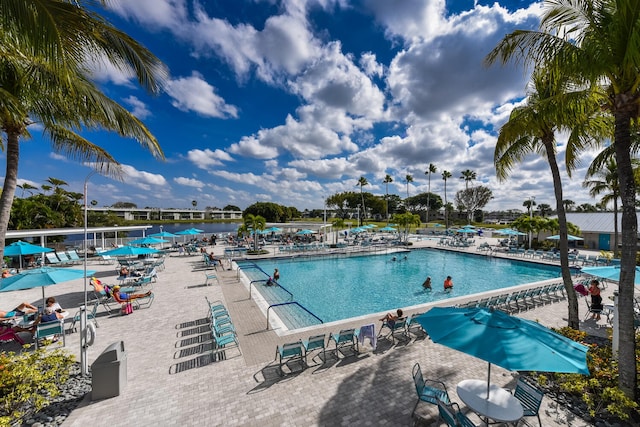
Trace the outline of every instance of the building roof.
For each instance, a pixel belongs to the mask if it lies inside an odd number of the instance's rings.
[[[614,212],[577,213],[571,212],[566,213],[567,221],[575,225],[580,228],[581,232],[596,233],[614,233]],[[622,213],[618,211],[618,232],[621,232],[621,223]],[[640,214],[638,218],[640,226]]]

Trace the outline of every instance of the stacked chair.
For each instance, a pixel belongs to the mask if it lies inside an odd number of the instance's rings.
[[[214,357],[224,355],[226,358],[226,350],[233,347],[237,348],[240,354],[242,354],[240,348],[236,331],[231,318],[224,304],[220,301],[210,302],[205,296],[209,309],[208,317],[211,323],[212,338],[214,346],[213,351]]]

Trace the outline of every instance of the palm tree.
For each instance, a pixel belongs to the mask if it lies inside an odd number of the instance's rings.
[[[573,208],[575,206],[575,202],[569,199],[566,199],[562,201],[566,212],[570,212]]]
[[[602,195],[601,202],[605,206],[612,202],[613,203],[614,223],[614,257],[618,258],[618,214],[619,210],[618,201],[620,197],[620,188],[618,182],[618,172],[615,158],[609,157],[601,167],[600,162],[593,161],[588,169],[582,186],[589,189],[590,196],[595,198]]]
[[[244,216],[243,221],[244,228],[252,234],[253,234],[254,251],[258,251],[258,232],[264,230],[266,225],[266,219],[259,215],[248,214]]]
[[[637,239],[638,226],[635,202],[636,192],[631,155],[633,149],[632,138],[632,123],[640,117],[638,102],[640,83],[640,54],[640,9],[637,2],[612,0],[584,1],[555,0],[546,2],[539,31],[519,30],[507,35],[490,54],[487,59],[491,62],[498,58],[505,62],[513,58],[520,60],[526,65],[548,64],[557,73],[565,75],[580,83],[588,83],[601,102],[600,107],[613,117],[614,127],[613,141],[622,205],[622,246],[619,287],[619,303],[617,321],[619,329],[619,387],[630,399],[635,399],[637,379],[636,354],[633,298],[636,269]]]
[[[562,274],[568,301],[569,327],[579,330],[578,301],[573,288],[568,256],[568,237],[566,214],[564,210],[561,178],[556,157],[555,129],[569,126],[562,114],[571,110],[561,99],[568,82],[553,78],[547,70],[536,69],[533,73],[526,103],[514,109],[511,113],[509,120],[500,130],[494,154],[497,178],[504,181],[516,164],[523,161],[528,154],[535,153],[545,155],[550,168],[553,181],[560,231],[560,257]],[[567,149],[566,165],[570,172],[574,161],[571,157],[572,150]],[[534,209],[530,200],[529,209]]]
[[[527,208],[527,212],[531,217],[533,214],[533,206],[536,206],[536,204],[535,200],[534,200],[530,198],[530,199],[524,201],[522,206]]]
[[[448,230],[449,227],[449,216],[447,213],[447,208],[446,208],[448,204],[447,199],[447,180],[452,177],[452,174],[448,171],[444,170],[442,173],[442,178],[444,181],[444,194],[445,204],[444,202],[445,208],[445,225]]]
[[[148,50],[95,13],[75,2],[23,0],[8,0],[0,2],[0,49],[2,53],[0,61],[0,85],[2,92],[0,99],[0,128],[5,135],[6,169],[2,192],[0,196],[0,260],[3,253],[11,209],[17,185],[20,139],[28,135],[27,125],[39,122],[45,136],[49,136],[54,151],[66,154],[74,159],[93,164],[101,173],[120,176],[119,165],[109,153],[79,135],[77,131],[100,128],[116,132],[120,135],[134,138],[158,157],[164,157],[155,137],[136,117],[103,93],[89,79],[83,62],[89,57],[103,58],[119,69],[133,70],[142,86],[152,92],[158,92],[165,70],[160,61]]]
[[[19,188],[22,190],[21,197],[25,198],[24,197],[25,191],[29,192],[29,194],[33,195],[33,191],[31,191],[38,188],[26,182],[25,182],[21,185],[17,185],[17,188]]]
[[[538,211],[540,212],[540,216],[542,217],[546,217],[548,215],[552,213],[552,209],[550,205],[548,204],[542,203],[538,205]],[[564,203],[562,203],[563,209],[564,207]]]
[[[362,219],[361,219],[364,215],[365,210],[365,206],[363,192],[363,186],[368,185],[368,181],[365,177],[361,176],[358,180],[357,185],[360,186],[361,199],[362,203],[362,210],[358,215],[359,226],[362,225]]]
[[[407,188],[407,198],[409,198],[409,183],[412,183],[414,180],[412,175],[408,174],[405,177],[405,181]]]
[[[476,179],[478,175],[473,171],[468,169],[461,172],[460,180],[462,178],[465,182],[465,188],[468,189],[469,183]]]
[[[389,213],[388,206],[389,208],[388,191],[388,184],[392,182],[393,182],[393,178],[388,174],[387,173],[383,182],[384,183],[386,184],[385,200],[386,210],[386,222],[388,227],[389,221]]]
[[[191,202],[193,207],[196,208],[197,206],[197,202],[198,201],[194,200]]]
[[[421,223],[420,216],[407,211],[402,214],[397,214],[393,216],[393,221],[401,227],[405,227],[405,243],[408,239],[408,231],[412,225],[420,226]]]
[[[430,204],[430,182],[431,174],[437,172],[437,170],[436,166],[432,163],[430,163],[428,168],[426,172],[424,173],[428,175],[428,190],[427,195],[426,220],[427,224],[430,220],[429,214]]]

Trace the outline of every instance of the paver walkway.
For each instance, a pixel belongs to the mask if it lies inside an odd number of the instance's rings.
[[[411,374],[411,367],[419,361],[426,377],[438,378],[446,383],[453,400],[461,403],[455,393],[455,385],[462,379],[475,378],[486,379],[487,366],[485,362],[433,343],[422,335],[396,344],[381,340],[375,352],[365,343],[359,355],[314,365],[301,372],[279,376],[274,360],[276,345],[319,333],[330,333],[346,327],[356,327],[369,323],[380,325],[375,315],[349,322],[327,325],[302,333],[280,335],[266,328],[265,317],[252,299],[248,299],[248,289],[239,282],[235,271],[219,271],[219,282],[204,287],[205,275],[200,256],[180,256],[176,254],[167,257],[165,269],[154,286],[155,300],[150,308],[137,310],[130,316],[108,315],[100,309],[96,341],[87,354],[91,364],[108,344],[123,340],[126,351],[127,383],[122,385],[120,396],[93,402],[89,397],[67,419],[65,426],[121,426],[134,424],[143,426],[206,425],[234,426],[327,425],[412,425],[411,416],[416,400]],[[205,296],[211,300],[222,300],[228,308],[238,332],[243,355],[235,349],[229,349],[226,360],[214,360],[211,356],[210,328],[206,322],[207,308]],[[566,301],[561,301],[518,314],[522,317],[539,321],[544,325],[558,327],[566,324]],[[544,426],[585,426],[589,425],[546,398],[541,411]],[[46,294],[57,296],[63,307],[76,307],[83,299],[83,281],[79,280],[46,288]],[[0,294],[1,307],[11,307],[22,301],[37,302],[41,297],[41,289]],[[514,386],[515,380],[510,372],[494,366],[491,373],[492,382],[502,386]],[[115,266],[92,264],[102,282],[115,282]],[[587,321],[582,328],[601,335],[607,333],[604,318],[601,322]],[[79,333],[68,335],[67,349],[79,356]],[[418,410],[427,420],[432,412],[425,403]],[[436,419],[423,424],[443,425]],[[216,246],[215,253],[222,254],[223,247]],[[605,300],[611,287],[603,292]],[[581,305],[581,319],[586,307]]]

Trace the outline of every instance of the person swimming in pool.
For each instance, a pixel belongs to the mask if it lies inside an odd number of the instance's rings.
[[[448,275],[444,282],[444,289],[445,291],[449,291],[453,289],[453,284],[452,277]]]
[[[428,276],[424,282],[423,281],[422,287],[427,290],[432,290],[431,279],[430,275],[429,278]]]

